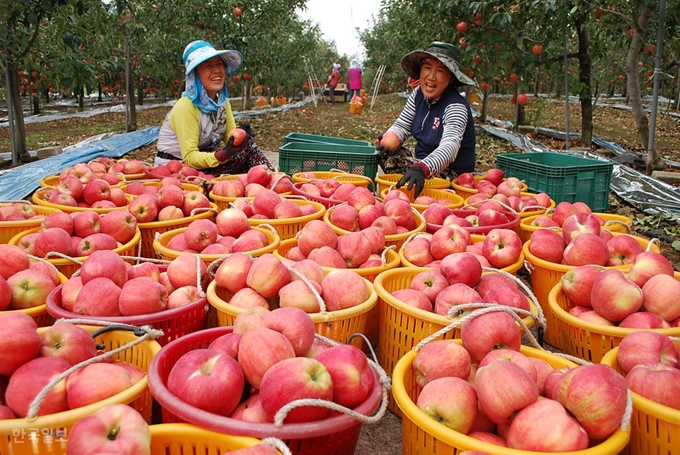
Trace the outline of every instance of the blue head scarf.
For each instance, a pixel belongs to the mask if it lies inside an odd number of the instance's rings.
[[[197,106],[200,111],[206,114],[217,111],[224,106],[228,99],[228,92],[226,86],[226,80],[222,88],[218,93],[218,97],[217,102],[210,98],[196,74],[195,70],[198,65],[218,55],[224,61],[226,75],[230,75],[239,69],[242,63],[242,56],[238,51],[232,50],[224,50],[218,51],[209,43],[205,41],[195,41],[186,46],[183,55],[183,59],[186,71],[185,78],[185,91],[181,94],[191,99],[193,104]]]

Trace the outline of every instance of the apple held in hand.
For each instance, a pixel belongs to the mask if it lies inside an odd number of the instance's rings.
[[[228,138],[234,137],[233,144],[234,146],[238,146],[242,145],[245,140],[247,135],[246,131],[240,128],[235,128],[231,130],[230,130],[228,134]]]
[[[391,151],[395,149],[400,146],[401,142],[398,136],[394,132],[388,131],[382,135],[382,139],[379,141],[379,145],[385,148],[386,150]]]
[[[114,404],[103,408],[91,415],[78,420],[69,432],[66,455],[82,455],[114,453],[120,455],[150,455],[151,437],[149,426],[142,416],[133,408],[124,404]]]

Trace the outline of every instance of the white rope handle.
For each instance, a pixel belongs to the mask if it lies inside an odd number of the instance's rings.
[[[311,291],[317,300],[320,309],[320,313],[325,314],[328,312],[325,302],[322,297],[315,288],[307,277],[303,274],[297,270],[292,267],[285,266],[288,270],[288,271],[300,279]]]
[[[262,443],[266,445],[270,446],[278,450],[284,455],[293,455],[290,449],[285,443],[285,442],[280,439],[273,437],[267,437],[262,439]]]

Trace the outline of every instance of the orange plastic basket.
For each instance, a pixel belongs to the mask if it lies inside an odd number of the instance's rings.
[[[120,403],[132,405],[149,423],[151,421],[152,397],[148,387],[148,375],[128,389],[104,400],[79,408],[63,412],[38,417],[32,421],[24,418],[0,420],[0,453],[4,455],[64,455],[66,447],[66,441],[71,428],[78,420],[89,415],[106,406]],[[148,372],[152,359],[160,350],[160,345],[154,340],[146,340],[113,356],[113,361],[134,365]],[[98,344],[103,344],[106,351],[110,351],[133,341],[137,338],[131,331],[115,330],[100,334],[95,339]],[[81,326],[92,333],[102,327]],[[38,333],[44,333],[48,328],[38,328]]]
[[[100,215],[115,210],[121,210],[126,209],[127,205],[119,207],[107,208],[76,207],[52,203],[43,199],[43,197],[47,192],[53,190],[50,188],[44,188],[36,191],[31,197],[33,202],[38,205],[51,208],[54,208],[61,211],[69,213],[86,211],[90,210],[99,213]],[[127,194],[128,205],[130,201],[130,197]]]
[[[361,429],[361,422],[352,417],[341,413],[335,413],[323,420],[305,423],[285,423],[279,427],[273,424],[248,422],[220,416],[200,410],[180,400],[167,389],[167,379],[173,366],[182,355],[189,351],[208,347],[210,342],[221,336],[232,332],[232,327],[219,327],[190,334],[164,346],[151,363],[149,373],[149,388],[162,409],[162,419],[164,423],[178,423],[187,422],[218,433],[259,438],[274,437],[281,439],[287,444],[293,454],[300,455],[317,455],[321,454],[348,455],[354,454]],[[377,371],[372,369],[376,385],[366,400],[353,410],[364,415],[371,415],[378,409],[382,394],[382,387]],[[211,455],[219,453],[210,451]]]
[[[465,187],[458,184],[457,182],[457,178],[451,181],[451,186],[455,191],[459,195],[465,199],[467,199],[473,195],[478,193],[477,189]],[[520,192],[526,192],[528,189],[528,185],[522,181],[520,187]],[[475,184],[485,178],[482,176],[474,176]]]
[[[378,188],[378,194],[382,194],[382,191],[396,185],[403,175],[404,174],[382,174],[375,178]],[[450,182],[445,179],[437,177],[425,180],[424,189],[445,189],[450,188]],[[409,196],[409,199],[413,199],[415,188],[408,190],[404,187],[402,190],[406,192]]]
[[[553,286],[549,294],[549,311],[553,314],[556,328],[561,336],[561,345],[564,352],[573,356],[598,364],[606,354],[620,344],[621,340],[628,334],[642,329],[608,326],[585,321],[568,313],[574,306],[564,294],[562,285],[560,281]],[[645,329],[643,330],[656,332],[673,337],[680,337],[680,326],[661,329]],[[680,281],[680,272],[675,272],[675,279]]]
[[[383,252],[385,261],[384,265],[375,267],[357,268],[351,269],[371,282],[373,282],[380,272],[396,268],[400,266],[400,255],[393,249],[388,249]],[[379,314],[378,305],[375,305],[370,311],[367,318],[365,333],[371,345],[376,347],[379,337]],[[280,246],[273,252],[277,257],[283,258],[290,249],[297,245],[297,239],[289,239],[281,242]],[[326,274],[334,268],[322,267]]]
[[[646,455],[650,454],[661,455],[677,455],[680,447],[680,411],[660,404],[646,398],[632,391],[633,411],[631,422],[631,429],[630,440],[627,450],[620,453],[628,455]],[[620,369],[617,358],[618,354],[618,346],[607,353],[602,359],[600,363],[611,366],[621,374],[625,376],[624,372]],[[679,344],[676,340],[674,343],[677,349]]]
[[[60,273],[64,274],[68,279],[80,268],[80,264],[87,259],[87,256],[82,256],[80,257],[73,257],[74,261],[65,258],[55,257],[46,258],[47,261],[56,266]],[[138,227],[132,239],[125,244],[112,250],[122,256],[138,256],[138,249],[141,238],[141,233]],[[11,239],[9,243],[17,246],[23,236],[36,232],[41,228],[37,227],[20,232]]]
[[[324,205],[318,202],[304,199],[300,199],[290,198],[289,200],[294,203],[301,206],[306,205],[311,205],[315,207],[316,211],[310,214],[292,218],[274,219],[249,219],[250,226],[256,226],[263,223],[270,225],[277,231],[281,241],[295,237],[300,230],[311,220],[320,219],[324,216],[326,209]]]
[[[179,228],[186,228],[192,222],[199,219],[214,219],[217,207],[214,203],[210,203],[212,210],[199,211],[195,215],[167,221],[157,221],[142,223],[136,223],[141,233],[141,257],[157,259],[158,255],[153,245],[156,237],[156,233],[161,234]]]
[[[372,283],[365,279],[370,292],[369,297],[366,301],[354,307],[333,311],[314,313],[309,313],[314,324],[316,333],[341,343],[348,343],[350,336],[357,333],[366,334],[367,321],[372,309],[376,306],[377,296]],[[208,285],[207,294],[208,301],[217,310],[218,322],[220,327],[232,326],[236,316],[247,309],[228,304],[231,297],[229,292],[216,286],[215,280]],[[357,337],[350,342],[361,348],[362,339]]]
[[[521,269],[525,261],[523,253],[521,253],[519,259],[514,263],[499,270],[515,275],[519,269]],[[399,251],[399,255],[402,267],[418,267],[412,263],[405,257],[403,248],[404,244]],[[483,242],[485,238],[485,235],[472,234],[471,239],[472,243],[476,243]]]
[[[5,244],[9,243],[10,239],[19,233],[26,230],[39,227],[42,223],[42,219],[25,219],[27,220],[5,221],[0,221],[0,243]],[[54,213],[60,212],[60,210],[56,208],[52,208],[44,206],[34,205],[27,201],[26,204],[31,205],[37,215],[42,215],[47,216]],[[0,203],[0,206],[4,206],[11,205],[11,203]]]
[[[605,220],[605,224],[601,227],[612,232],[628,233],[632,233],[632,218],[622,215],[603,213],[594,213],[598,216]],[[520,224],[520,237],[524,243],[525,242],[530,239],[532,233],[542,227],[532,226],[531,223],[541,214],[532,212],[531,216],[522,217]],[[543,213],[547,216],[552,217],[552,213]]]
[[[386,242],[386,246],[394,245],[398,250],[408,237],[409,237],[413,234],[419,232],[423,232],[428,225],[420,213],[414,208],[412,208],[413,214],[418,226],[413,230],[405,233],[388,235],[385,236]],[[323,221],[327,223],[338,235],[345,235],[351,232],[343,229],[342,229],[334,225],[330,220],[330,214],[335,207],[330,207],[323,216]]]
[[[575,266],[554,263],[548,262],[538,258],[529,251],[531,239],[523,244],[523,253],[526,260],[525,264],[530,273],[532,288],[535,295],[544,312],[547,325],[544,337],[545,342],[558,349],[563,349],[562,342],[562,337],[557,324],[557,320],[553,312],[549,308],[549,295],[553,287],[561,281],[561,277],[569,270],[575,268]],[[645,249],[649,245],[650,241],[641,237],[634,236]],[[632,266],[632,263],[628,265],[606,267],[625,271],[629,270]],[[658,245],[652,245],[651,250],[659,253]],[[621,233],[613,233],[613,235],[625,235]]]
[[[187,228],[183,227],[170,230],[158,235],[153,242],[153,247],[160,259],[171,261],[178,257],[183,252],[170,249],[166,246],[172,238],[177,235],[184,234]],[[280,240],[278,234],[265,227],[254,226],[253,229],[263,232],[267,239],[267,246],[248,252],[246,253],[256,257],[267,253],[271,253],[278,247]],[[224,254],[198,254],[206,265],[224,256]]]
[[[263,440],[250,437],[224,434],[209,430],[188,423],[169,423],[167,424],[159,424],[150,426],[151,436],[151,455],[212,455],[225,453],[240,449],[249,448],[261,444]]]
[[[55,320],[53,316],[48,313],[46,304],[24,309],[12,310],[4,310],[10,313],[11,311],[24,313],[32,317],[36,323],[38,327],[48,327],[54,324]],[[68,279],[66,276],[59,272],[58,273],[59,279],[61,284],[65,283]]]
[[[291,176],[294,182],[299,182],[306,183],[315,180],[334,179],[341,183],[350,183],[356,186],[367,187],[372,186],[373,182],[371,178],[360,174],[353,174],[338,170],[339,171],[313,171],[315,178],[307,178],[303,176],[304,172],[296,173]]]
[[[392,389],[394,398],[402,413],[402,453],[416,453],[420,455],[456,455],[466,450],[477,451],[490,455],[549,455],[545,452],[525,451],[503,447],[476,439],[451,429],[431,418],[418,408],[415,403],[420,392],[413,373],[412,363],[418,351],[410,350],[401,357],[395,367],[392,377]],[[599,444],[581,451],[561,453],[567,455],[615,455],[625,448],[631,432],[618,429],[614,434]],[[548,352],[522,345],[520,352],[530,357],[541,359],[548,362],[555,368],[575,368],[576,364],[564,358]]]
[[[247,197],[243,196],[239,197],[232,197],[216,195],[210,190],[209,195],[210,200],[216,203],[220,211],[221,211],[227,208],[231,202],[233,202],[237,199],[243,199],[252,200],[254,197]],[[223,175],[215,178],[211,180],[212,183],[224,180],[236,180],[239,176],[238,174],[230,175]],[[289,195],[292,193],[290,192],[285,192],[283,193],[278,193],[282,196]]]
[[[421,196],[428,196],[433,198],[438,201],[443,200],[447,201],[446,207],[450,209],[457,209],[463,207],[464,203],[464,199],[449,189],[434,189],[424,188],[420,195]],[[428,207],[428,205],[422,204],[415,204],[410,197],[411,205],[421,213]],[[393,188],[387,188],[380,193],[380,196],[384,199],[386,194]],[[406,187],[402,187],[399,191],[401,191],[408,195],[410,193],[404,189]]]
[[[58,174],[57,174],[46,176],[40,180],[39,186],[43,188],[53,188],[59,181],[62,175]]]
[[[392,374],[394,367],[401,357],[424,339],[460,318],[451,318],[408,305],[393,297],[391,293],[397,290],[409,288],[414,277],[419,273],[431,269],[420,267],[403,267],[386,271],[378,275],[374,282],[375,291],[378,297],[379,313],[379,328],[378,361],[388,375]],[[455,329],[444,334],[441,338],[446,339],[460,338],[460,329]],[[535,318],[527,317],[522,319],[529,328],[535,324]],[[392,400],[389,407],[393,412],[398,413],[398,408]],[[538,310],[532,302],[531,307],[532,313],[537,314]]]

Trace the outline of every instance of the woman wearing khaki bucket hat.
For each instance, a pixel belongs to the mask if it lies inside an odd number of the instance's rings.
[[[424,50],[417,50],[406,55],[401,61],[401,67],[410,78],[417,80],[419,84],[413,91],[400,115],[386,133],[378,137],[376,148],[379,152],[379,162],[384,172],[404,174],[396,186],[406,185],[409,190],[415,185],[415,198],[422,192],[425,179],[436,176],[453,179],[457,175],[474,170],[476,160],[475,149],[475,126],[470,107],[467,101],[459,92],[459,86],[474,85],[474,81],[460,71],[457,61],[460,55],[459,49],[448,43],[433,42]],[[382,137],[389,132],[397,136],[399,145],[386,144]],[[412,136],[417,142],[414,151],[406,150],[402,144]]]

